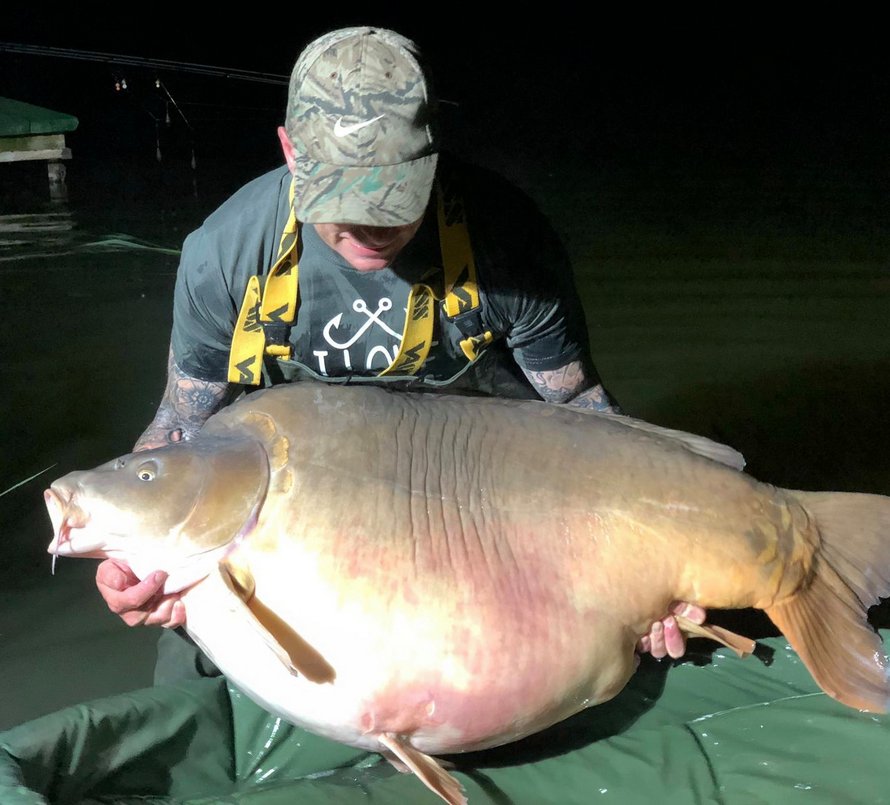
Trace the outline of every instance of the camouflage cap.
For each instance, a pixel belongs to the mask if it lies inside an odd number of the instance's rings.
[[[391,30],[357,26],[329,32],[308,45],[297,60],[290,79],[285,129],[295,149],[295,209],[298,220],[314,223],[353,223],[378,226],[396,226],[414,222],[424,214],[435,173],[438,147],[433,120],[436,102],[416,44]]]

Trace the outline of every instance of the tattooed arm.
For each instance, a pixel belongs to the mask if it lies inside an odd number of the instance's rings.
[[[171,349],[168,359],[167,383],[163,397],[153,420],[134,446],[134,452],[163,446],[172,443],[193,438],[210,416],[231,400],[238,388],[236,384],[200,380],[184,373],[175,363]]]
[[[593,409],[607,413],[622,414],[621,408],[610,396],[601,383],[593,381],[581,361],[573,361],[555,370],[541,371],[522,370],[538,393],[545,401]]]

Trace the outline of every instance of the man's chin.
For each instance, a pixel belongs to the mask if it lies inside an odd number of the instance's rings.
[[[380,258],[353,258],[348,261],[353,268],[361,273],[377,271],[386,268],[389,264],[388,260]]]

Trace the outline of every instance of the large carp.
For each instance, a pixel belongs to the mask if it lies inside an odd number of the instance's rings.
[[[298,383],[251,394],[211,417],[193,441],[124,456],[90,471],[70,473],[45,492],[56,535],[48,549],[54,555],[125,559],[140,577],[159,568],[169,572],[167,591],[183,590],[188,631],[233,683],[270,711],[318,734],[401,761],[448,803],[465,802],[459,783],[432,757],[510,743],[617,695],[635,671],[635,644],[677,599],[713,608],[765,609],[827,693],[851,707],[884,712],[889,699],[888,664],[879,635],[866,622],[867,607],[890,594],[890,498],[865,494],[790,491],[761,483],[744,473],[738,453],[706,439],[628,419],[538,402],[391,392],[382,388]]]

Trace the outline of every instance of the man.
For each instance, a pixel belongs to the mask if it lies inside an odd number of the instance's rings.
[[[244,186],[185,240],[177,281],[167,383],[157,414],[134,448],[143,450],[194,437],[207,418],[245,389],[309,376],[327,381],[391,383],[411,389],[533,398],[620,413],[596,374],[588,350],[586,325],[565,255],[553,231],[527,198],[497,177],[440,155],[431,85],[414,43],[389,30],[351,27],[331,32],[311,43],[300,56],[291,75],[285,125],[277,130],[286,164]],[[109,559],[98,567],[97,584],[109,607],[128,623],[181,627],[186,619],[179,597],[159,594],[165,576],[161,571],[140,582],[129,569]],[[639,648],[657,657],[682,655],[686,644],[673,616],[655,624]],[[705,611],[679,603],[675,611],[700,622]]]

